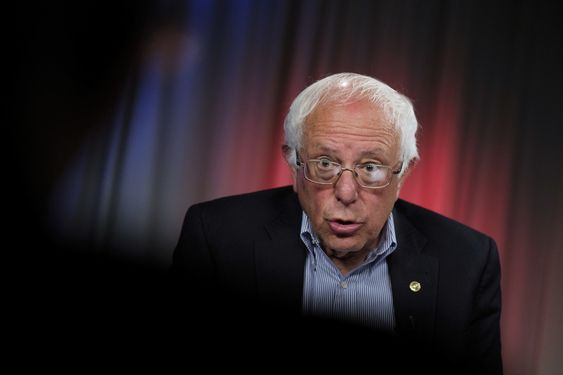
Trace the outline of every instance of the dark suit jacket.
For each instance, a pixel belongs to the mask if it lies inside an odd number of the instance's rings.
[[[491,238],[450,219],[402,200],[397,200],[393,212],[396,228],[398,247],[388,258],[396,322],[396,335],[405,345],[398,349],[423,354],[418,357],[456,365],[470,373],[502,373],[499,326],[500,314],[500,268],[496,245]],[[216,200],[194,205],[188,210],[173,260],[172,273],[180,277],[180,293],[197,306],[201,301],[194,300],[197,293],[186,294],[182,289],[204,291],[207,304],[231,298],[212,319],[223,321],[235,311],[244,311],[241,315],[247,316],[252,309],[254,318],[264,317],[275,311],[277,323],[280,315],[298,315],[301,308],[306,250],[299,236],[302,211],[296,195],[290,186]],[[419,292],[410,291],[410,281],[418,281],[423,286]],[[254,302],[269,308],[256,313]],[[246,311],[243,306],[254,306]]]

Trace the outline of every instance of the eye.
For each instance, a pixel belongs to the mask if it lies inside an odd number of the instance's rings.
[[[370,183],[377,182],[385,180],[387,171],[385,166],[375,162],[369,162],[358,165],[358,167],[360,176],[365,182]]]
[[[374,162],[369,162],[361,165],[360,167],[367,172],[370,173],[376,172],[380,170],[382,166],[381,165]]]
[[[324,170],[330,170],[335,168],[335,167],[334,163],[330,160],[326,158],[322,158],[318,160],[317,165],[319,169]]]

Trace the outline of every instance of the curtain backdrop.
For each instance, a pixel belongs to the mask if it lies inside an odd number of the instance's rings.
[[[175,1],[78,5],[64,2],[46,5],[35,14],[27,13],[27,41],[19,77],[25,85],[17,93],[26,104],[22,116],[26,123],[17,133],[23,140],[17,175],[27,182],[26,201],[40,208],[39,221],[48,235],[67,246],[168,266],[187,206],[203,200],[288,184],[289,174],[280,152],[283,119],[293,98],[310,83],[329,74],[346,71],[372,75],[412,98],[421,127],[419,138],[421,160],[400,194],[403,198],[449,216],[495,237],[501,254],[503,298],[502,331],[506,374],[554,374],[562,370],[563,311],[560,287],[563,283],[563,132],[561,128],[561,55],[560,8],[547,2],[399,1]],[[30,213],[19,212],[17,217],[26,220]]]

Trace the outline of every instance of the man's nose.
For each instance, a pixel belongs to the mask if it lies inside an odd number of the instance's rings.
[[[338,200],[345,205],[349,205],[357,200],[358,192],[358,186],[355,180],[355,172],[351,169],[343,168],[340,175],[338,179],[334,185],[335,195]],[[344,173],[349,172],[351,173]]]

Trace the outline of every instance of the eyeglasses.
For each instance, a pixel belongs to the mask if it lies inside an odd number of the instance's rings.
[[[342,165],[324,157],[317,159],[310,159],[305,162],[298,160],[296,163],[298,167],[304,166],[304,175],[307,180],[314,183],[327,185],[336,183],[343,172],[347,170],[351,172],[360,186],[367,188],[374,189],[383,188],[389,185],[393,176],[399,174],[402,168],[402,162],[398,170],[393,171],[390,166],[382,165],[372,161],[354,165],[352,169],[342,167]]]

